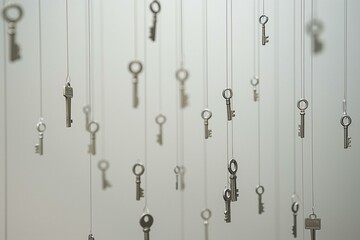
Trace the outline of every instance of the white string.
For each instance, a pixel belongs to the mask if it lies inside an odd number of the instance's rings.
[[[105,159],[106,159],[106,129],[105,125],[106,119],[106,110],[105,112],[106,104],[106,97],[105,92],[106,86],[105,82],[106,82],[104,74],[104,23],[104,17],[103,2],[101,1],[99,2],[100,6],[100,10],[99,8],[100,14],[100,46],[101,56],[100,54],[101,60],[101,70],[100,68],[101,74],[101,83],[102,81],[101,88],[101,102],[102,106],[101,111],[101,122],[103,131],[102,132],[102,154]]]
[[[4,196],[5,194],[4,201],[4,232],[5,240],[9,239],[8,238],[8,123],[7,119],[8,113],[7,108],[8,110],[7,87],[7,62],[6,55],[7,57],[6,42],[6,24],[4,20],[3,23],[3,33],[4,39],[3,43],[4,53],[3,57],[4,65],[3,64],[4,69],[3,73],[4,81],[3,98],[4,96],[4,117],[3,115],[4,121]],[[3,0],[3,5],[5,5],[7,1]]]
[[[263,0],[262,3],[263,16],[264,14],[265,16],[265,0]]]
[[[348,68],[347,59],[347,54],[348,46],[347,48],[348,40],[348,33],[347,35],[348,30],[347,17],[348,19],[347,6],[347,0],[344,0],[344,90],[343,109],[343,114],[346,115],[347,115],[347,98],[348,100],[347,93],[347,80],[348,76],[347,72]]]
[[[158,41],[158,62],[159,60],[158,65],[159,77],[158,75],[159,83],[159,112],[162,113],[162,108],[163,102],[162,97],[163,99],[162,92],[163,85],[162,80],[162,36],[163,38],[162,29],[162,21],[160,21],[158,25],[159,25],[158,30],[158,36],[159,34]]]
[[[40,118],[42,121],[43,117],[43,92],[42,69],[42,40],[41,15],[41,0],[38,1],[39,19],[38,25],[39,31],[39,70],[39,83],[40,101]]]
[[[68,0],[66,0],[66,72],[67,70],[66,82],[71,82],[69,67],[69,31],[68,10]]]
[[[257,124],[258,130],[257,134],[258,148],[258,184],[260,187],[261,183],[261,99],[259,98],[257,102],[258,102],[258,115]],[[258,65],[257,74],[258,78],[261,79],[261,75],[260,71],[261,67],[260,54],[260,46],[259,41],[256,41],[257,51],[257,67]],[[258,24],[256,24],[257,30],[257,40],[261,39],[260,38],[259,33],[260,29],[260,25]],[[260,13],[260,0],[258,0],[258,6],[259,4],[257,15],[261,14]],[[259,96],[260,94],[260,81],[259,84],[257,85],[257,89]]]
[[[301,98],[304,99],[305,99],[305,36],[304,38],[305,32],[305,1],[303,0],[301,0],[301,41],[301,48],[300,46],[301,52]]]
[[[183,27],[183,0],[180,0],[180,59],[181,59],[180,63],[183,68],[184,64],[184,49],[183,42],[184,38],[183,34],[184,36]]]
[[[138,17],[138,9],[137,0],[134,0],[134,57],[136,61],[138,58],[138,21],[137,23]]]
[[[297,137],[295,129],[296,129],[296,78],[296,29],[296,0],[294,0],[293,3],[293,130],[294,128],[293,135],[293,162],[294,166],[293,167],[293,178],[294,176],[293,183],[294,185],[293,188],[295,196],[297,194],[296,183],[297,176],[296,157],[296,141]]]
[[[313,51],[311,51],[310,58],[311,66],[310,64],[311,70],[311,119],[311,169],[312,175],[311,179],[312,183],[312,211],[314,214],[315,204],[314,183],[314,113],[313,109],[314,105],[314,88],[313,79],[314,75],[313,71],[314,66],[313,61]],[[314,0],[311,0],[311,24],[314,20],[314,13],[313,11],[314,7],[313,2],[314,4]],[[314,47],[314,41],[311,41],[311,49],[315,48]],[[310,35],[314,36],[313,29],[312,27],[312,34]]]

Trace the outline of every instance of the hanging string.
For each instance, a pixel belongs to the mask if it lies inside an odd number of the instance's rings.
[[[233,20],[232,14],[233,14],[232,0],[230,0],[230,70],[229,68],[230,76],[230,88],[233,89]],[[230,132],[231,136],[231,158],[234,158],[234,140],[233,127],[234,125],[232,120],[231,122],[231,128]],[[234,100],[233,102],[233,108],[234,106]]]
[[[348,56],[347,49],[348,39],[347,34],[348,30],[347,17],[348,19],[347,4],[347,0],[344,0],[344,90],[343,109],[343,114],[347,116],[347,77],[348,79],[347,72],[348,65],[347,62],[347,54]]]
[[[262,12],[263,10],[262,14],[265,15],[265,0],[262,0]]]
[[[69,31],[68,10],[68,0],[66,0],[66,69],[67,73],[66,82],[71,82],[70,74],[69,69]]]
[[[301,98],[304,99],[305,99],[305,48],[305,36],[304,38],[305,32],[305,1],[303,0],[301,0],[301,41]]]
[[[41,0],[38,1],[39,20],[38,24],[39,32],[38,31],[39,35],[39,82],[40,100],[40,120],[44,119],[43,118],[43,92],[42,69],[42,40],[41,15]]]
[[[184,65],[184,54],[183,39],[184,41],[183,32],[183,0],[180,0],[180,24],[179,22],[180,26],[180,64],[182,68]]]
[[[258,148],[258,184],[260,187],[261,183],[261,104],[261,100],[259,97],[258,102],[258,119],[257,124],[258,130],[257,134]],[[259,42],[260,41],[256,41],[257,51],[257,67],[258,65],[257,74],[258,78],[260,79],[261,77],[260,68],[261,70],[260,51],[260,46]],[[257,35],[257,40],[260,38],[259,35],[260,28],[259,24],[256,24],[257,32],[256,37]],[[260,95],[260,84],[257,85],[258,94]],[[258,8],[257,15],[260,15],[260,8]],[[258,4],[260,7],[260,0],[258,0]],[[264,6],[264,1],[263,4]]]
[[[297,129],[296,128],[296,100],[296,56],[297,58],[296,51],[296,0],[294,0],[293,3],[293,97],[293,125],[293,129]],[[294,195],[298,194],[297,193],[296,181],[297,177],[296,156],[296,143],[297,135],[295,130],[293,132],[293,183],[293,187]]]
[[[314,191],[314,113],[313,109],[314,103],[314,88],[313,79],[314,75],[313,66],[313,51],[311,51],[310,58],[310,64],[311,78],[310,76],[311,84],[311,169],[312,175],[311,179],[312,185],[312,211],[314,214],[315,203],[314,198],[315,200]],[[313,22],[314,18],[314,13],[313,11],[314,7],[314,2],[315,1],[311,0],[311,22]],[[314,41],[311,41],[311,49],[313,49],[314,45]],[[313,36],[314,35],[313,31],[313,27],[311,35]]]
[[[158,75],[159,83],[159,113],[162,113],[162,108],[163,102],[162,97],[163,99],[162,92],[163,85],[162,82],[162,21],[159,22],[158,33],[159,36],[158,41],[158,65],[159,77]]]
[[[100,58],[101,64],[101,70],[100,68],[101,74],[101,83],[102,81],[101,88],[101,102],[102,106],[101,111],[101,122],[103,130],[102,133],[102,152],[103,158],[106,158],[106,129],[105,125],[106,117],[106,110],[105,112],[106,104],[106,99],[105,90],[106,88],[104,72],[104,16],[103,3],[104,2],[100,1],[100,10],[99,8],[100,14],[100,42],[100,46],[101,56],[100,54],[101,60]]]
[[[4,123],[4,196],[4,231],[5,240],[8,240],[8,122],[7,118],[8,114],[7,108],[8,109],[7,87],[7,62],[6,55],[7,57],[6,36],[7,33],[6,28],[6,24],[4,20],[3,25],[3,34],[4,38],[3,45],[4,52],[3,59],[3,67],[4,86],[3,90],[4,108],[4,117],[3,115]],[[3,0],[3,7],[6,3],[6,0]]]
[[[176,107],[176,166],[179,166],[180,162],[179,153],[179,110],[180,112],[179,105],[179,89],[178,85],[175,85]],[[179,7],[177,1],[175,1],[175,42],[176,56],[176,60],[175,58],[176,65],[179,65],[181,61],[179,61],[180,57],[179,48],[179,34],[179,15],[178,10],[179,12]]]
[[[134,0],[134,57],[136,61],[138,58],[138,21],[137,23],[138,17],[138,7],[137,0]]]

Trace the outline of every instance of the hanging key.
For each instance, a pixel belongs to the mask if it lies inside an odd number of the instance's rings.
[[[225,202],[225,209],[224,216],[225,214],[225,219],[224,219],[226,223],[230,223],[231,221],[231,190],[225,187],[225,189],[223,193],[223,198]]]
[[[300,117],[301,117],[300,121],[299,130],[298,134],[300,138],[304,138],[305,136],[305,111],[308,107],[308,101],[306,99],[302,99],[297,102],[297,106],[300,111]]]
[[[133,169],[132,170],[136,177],[136,200],[139,201],[140,199],[140,198],[144,197],[144,191],[141,187],[141,174],[142,176],[145,171],[145,167],[142,164],[138,163],[136,163],[133,167]],[[139,169],[139,171],[136,170]]]
[[[264,213],[264,204],[262,200],[262,196],[264,192],[264,187],[262,185],[258,185],[256,188],[256,193],[258,196],[258,213],[260,214]]]
[[[265,30],[265,26],[268,21],[268,17],[266,15],[262,15],[261,17],[260,15],[259,22],[262,26],[262,45],[267,45],[265,44],[269,42],[269,36],[266,36]]]
[[[209,224],[209,219],[210,219],[212,214],[210,209],[205,209],[201,212],[201,216],[204,221],[205,235],[205,240],[209,240],[209,232],[208,228]]]
[[[73,89],[70,84],[70,82],[66,82],[65,86],[63,88],[63,96],[65,97],[66,107],[66,127],[71,127],[72,122],[73,122],[71,118],[71,98],[73,98]]]
[[[257,90],[257,87],[259,83],[259,79],[258,76],[254,76],[250,81],[250,82],[253,87],[253,99],[255,102],[259,100],[259,94]]]
[[[85,115],[85,127],[86,131],[90,131],[89,130],[88,126],[89,128],[90,119],[90,115],[91,109],[89,105],[87,105],[83,107],[83,111]]]
[[[228,89],[223,90],[222,94],[226,101],[227,111],[227,117],[228,121],[231,121],[234,116],[235,118],[235,110],[232,110],[231,107],[231,99],[233,95],[233,93],[231,89],[230,88],[226,88]]]
[[[88,126],[89,131],[91,135],[91,143],[89,144],[89,148],[88,153],[95,155],[96,153],[96,134],[99,130],[99,124],[97,122],[93,121],[91,121]]]
[[[43,135],[46,129],[46,125],[45,124],[42,120],[41,118],[40,120],[37,124],[37,130],[39,134],[39,143],[35,145],[35,153],[40,154],[38,155],[43,155]]]
[[[17,4],[13,3],[9,3],[4,6],[2,13],[4,19],[8,24],[8,30],[7,30],[9,38],[10,56],[9,55],[11,63],[12,62],[20,59],[20,48],[18,44],[16,42],[16,23],[22,18],[23,12],[22,8]],[[16,12],[15,17],[12,16],[14,11]]]
[[[155,118],[155,122],[159,125],[159,134],[157,134],[157,143],[160,143],[158,144],[163,145],[163,125],[164,125],[166,121],[166,117],[164,115],[160,114]]]
[[[188,106],[188,98],[189,98],[185,91],[185,82],[188,78],[189,74],[188,71],[182,68],[180,68],[180,69],[176,71],[176,78],[179,82],[180,100],[180,107],[182,108],[186,108],[184,107]]]
[[[179,182],[180,172],[180,168],[181,167],[177,166],[174,168],[174,172],[176,176],[176,182],[175,187],[176,185],[176,190],[179,190]]]
[[[159,2],[155,0],[150,4],[150,9],[153,14],[153,20],[152,27],[150,27],[150,36],[149,38],[153,41],[155,41],[156,34],[157,16],[158,14],[161,10],[161,6]]]
[[[237,178],[236,173],[238,169],[238,164],[236,160],[235,159],[231,159],[228,166],[228,170],[230,174],[230,183],[231,197],[231,201],[237,201],[238,196],[239,196],[238,192],[237,183]]]
[[[140,220],[140,224],[143,229],[144,235],[144,240],[150,240],[150,234],[149,236],[150,229],[152,225],[154,220],[152,216],[153,215],[148,214],[144,214],[141,218]]]
[[[348,136],[348,128],[352,121],[351,117],[347,115],[345,115],[341,118],[340,122],[344,129],[344,149],[349,149],[347,148],[351,147],[351,137]]]
[[[323,43],[320,39],[320,35],[323,31],[323,23],[317,19],[312,19],[314,20],[310,21],[306,28],[307,32],[311,37],[312,42],[311,47],[312,45],[312,51],[315,55],[316,54],[320,53],[323,49]]]
[[[209,129],[209,120],[212,116],[212,112],[208,109],[206,109],[202,111],[201,116],[202,117],[204,121],[205,133],[205,139],[209,139],[207,138],[212,137],[212,130]]]
[[[311,236],[311,240],[316,240],[316,230],[321,230],[321,219],[319,218],[317,218],[316,214],[312,213],[313,214],[310,214],[309,218],[306,218],[305,221],[305,229],[309,229],[310,231]]]
[[[106,178],[106,172],[108,169],[110,165],[108,161],[103,159],[98,162],[98,168],[101,170],[102,174],[102,189],[105,190],[107,189],[105,188],[111,187],[111,185],[107,179]]]
[[[94,236],[92,235],[94,234],[89,234],[88,236],[88,240],[95,240]]]
[[[295,239],[296,237],[297,239],[297,214],[299,210],[299,203],[297,202],[293,202],[291,208],[291,209],[293,213],[293,218],[292,233]]]
[[[132,82],[133,86],[133,107],[136,108],[137,108],[139,103],[138,90],[138,75],[142,72],[143,66],[141,62],[140,61],[134,60],[129,63],[128,68],[130,72],[133,76]]]

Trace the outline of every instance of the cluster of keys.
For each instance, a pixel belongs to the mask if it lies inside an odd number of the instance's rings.
[[[229,178],[230,182],[230,188],[225,187],[223,194],[223,198],[225,202],[225,213],[224,211],[225,218],[225,222],[230,224],[231,220],[231,202],[237,201],[239,195],[237,185],[237,178],[236,174],[238,169],[238,164],[236,160],[235,159],[231,159],[228,166],[228,170],[230,174]]]

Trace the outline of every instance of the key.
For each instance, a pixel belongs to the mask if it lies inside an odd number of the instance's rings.
[[[16,23],[22,18],[23,12],[22,8],[17,4],[13,3],[9,3],[4,6],[2,13],[4,19],[8,24],[8,31],[9,39],[10,55],[9,57],[11,62],[15,61],[20,59],[20,48],[18,44],[16,42]],[[13,14],[11,14],[15,11],[16,13],[14,18]]]
[[[258,101],[259,97],[259,93],[257,91],[257,85],[259,84],[259,80],[258,76],[254,76],[250,81],[250,82],[253,87],[253,98],[254,102]]]
[[[164,115],[160,114],[155,118],[155,122],[159,125],[159,134],[157,136],[157,143],[160,143],[158,144],[163,145],[163,125],[164,125],[166,121],[166,117]]]
[[[205,240],[208,240],[209,238],[209,234],[208,230],[209,220],[210,219],[212,214],[210,209],[205,209],[201,212],[201,216],[204,221],[205,233]]]
[[[238,169],[238,165],[236,160],[235,159],[231,159],[228,166],[228,170],[230,174],[230,183],[231,197],[231,201],[237,201],[238,196],[239,196],[238,192],[236,179],[237,179],[236,173]]]
[[[317,218],[316,214],[312,213],[313,214],[310,214],[309,218],[306,218],[305,221],[305,229],[309,229],[310,230],[311,240],[316,240],[316,230],[321,230],[321,219],[319,218]]]
[[[141,218],[140,220],[140,224],[143,229],[144,235],[144,240],[150,240],[149,232],[154,220],[152,216],[153,215],[148,214],[144,214]]]
[[[180,168],[181,167],[177,166],[174,168],[174,171],[176,175],[176,190],[179,190],[179,182]]]
[[[133,167],[133,172],[136,176],[136,200],[139,201],[140,199],[140,198],[144,197],[144,191],[141,187],[141,176],[144,172],[145,171],[145,167],[141,164],[140,163],[136,163]],[[136,170],[139,169],[139,171]]]
[[[312,39],[312,51],[315,55],[316,54],[320,53],[323,49],[323,43],[320,39],[320,37],[319,37],[323,30],[323,23],[317,19],[312,19],[314,20],[310,21],[306,28],[308,34],[311,35]]]
[[[264,203],[262,201],[262,196],[264,192],[264,187],[262,185],[258,185],[256,188],[256,193],[258,196],[258,213],[260,214],[264,213]]]
[[[305,99],[301,99],[297,102],[297,106],[300,111],[300,115],[301,119],[300,121],[299,130],[298,134],[300,138],[304,138],[305,136],[305,111],[308,107],[308,101]]]
[[[65,97],[66,105],[66,127],[71,127],[72,122],[73,122],[71,118],[71,98],[73,98],[73,89],[70,84],[70,82],[66,82],[65,86],[63,88],[63,96]]]
[[[38,155],[43,155],[43,135],[46,129],[46,125],[45,124],[42,120],[41,118],[40,120],[37,124],[37,130],[39,133],[39,143],[35,145],[35,153],[40,154]]]
[[[268,21],[268,17],[266,15],[262,15],[261,17],[260,15],[259,22],[262,26],[262,45],[267,45],[265,44],[269,42],[269,36],[266,36],[265,30],[265,26]]]
[[[89,130],[88,126],[89,128],[90,119],[90,115],[91,109],[89,105],[87,105],[83,107],[83,111],[85,115],[85,127],[86,131],[90,131]]]
[[[185,91],[185,82],[188,78],[189,74],[188,71],[182,68],[180,68],[180,69],[176,71],[176,78],[179,82],[180,98],[180,107],[182,108],[186,108],[184,107],[188,106],[188,98],[189,98]]]
[[[235,118],[235,110],[232,110],[231,107],[231,99],[233,95],[233,93],[231,89],[230,88],[226,88],[228,89],[223,90],[222,94],[226,101],[227,111],[227,117],[228,121],[231,121],[234,116]]]
[[[347,115],[345,115],[341,118],[340,122],[344,129],[344,149],[349,149],[347,148],[351,147],[351,137],[348,136],[348,128],[352,121],[351,117]]]
[[[225,221],[226,223],[230,223],[231,221],[231,190],[226,187],[225,188],[223,195],[223,198],[225,202],[225,211],[224,213],[225,217]]]
[[[111,187],[111,185],[106,178],[106,172],[110,165],[108,161],[103,159],[98,162],[98,167],[102,172],[102,189],[105,190],[107,189],[105,188]]]
[[[96,134],[99,130],[99,124],[97,122],[93,121],[91,121],[88,126],[89,131],[91,135],[91,143],[89,144],[89,148],[88,153],[95,155],[96,153]]]
[[[153,41],[155,41],[156,35],[157,16],[161,10],[161,6],[159,2],[155,0],[150,4],[150,9],[153,14],[153,20],[152,27],[150,27],[150,36],[149,38]]]
[[[142,72],[143,66],[141,62],[136,60],[129,62],[128,68],[130,72],[133,76],[132,82],[133,84],[133,108],[137,108],[139,103],[138,90],[138,75]]]
[[[291,209],[293,213],[293,218],[292,233],[295,239],[296,237],[297,239],[297,214],[299,210],[299,203],[297,202],[293,202],[291,208]]]
[[[92,235],[94,234],[89,234],[88,236],[88,240],[95,240],[94,236]]]
[[[209,130],[209,120],[212,116],[212,112],[208,109],[206,109],[202,111],[201,116],[202,117],[204,121],[205,131],[205,139],[209,139],[207,138],[212,137],[212,130]]]

